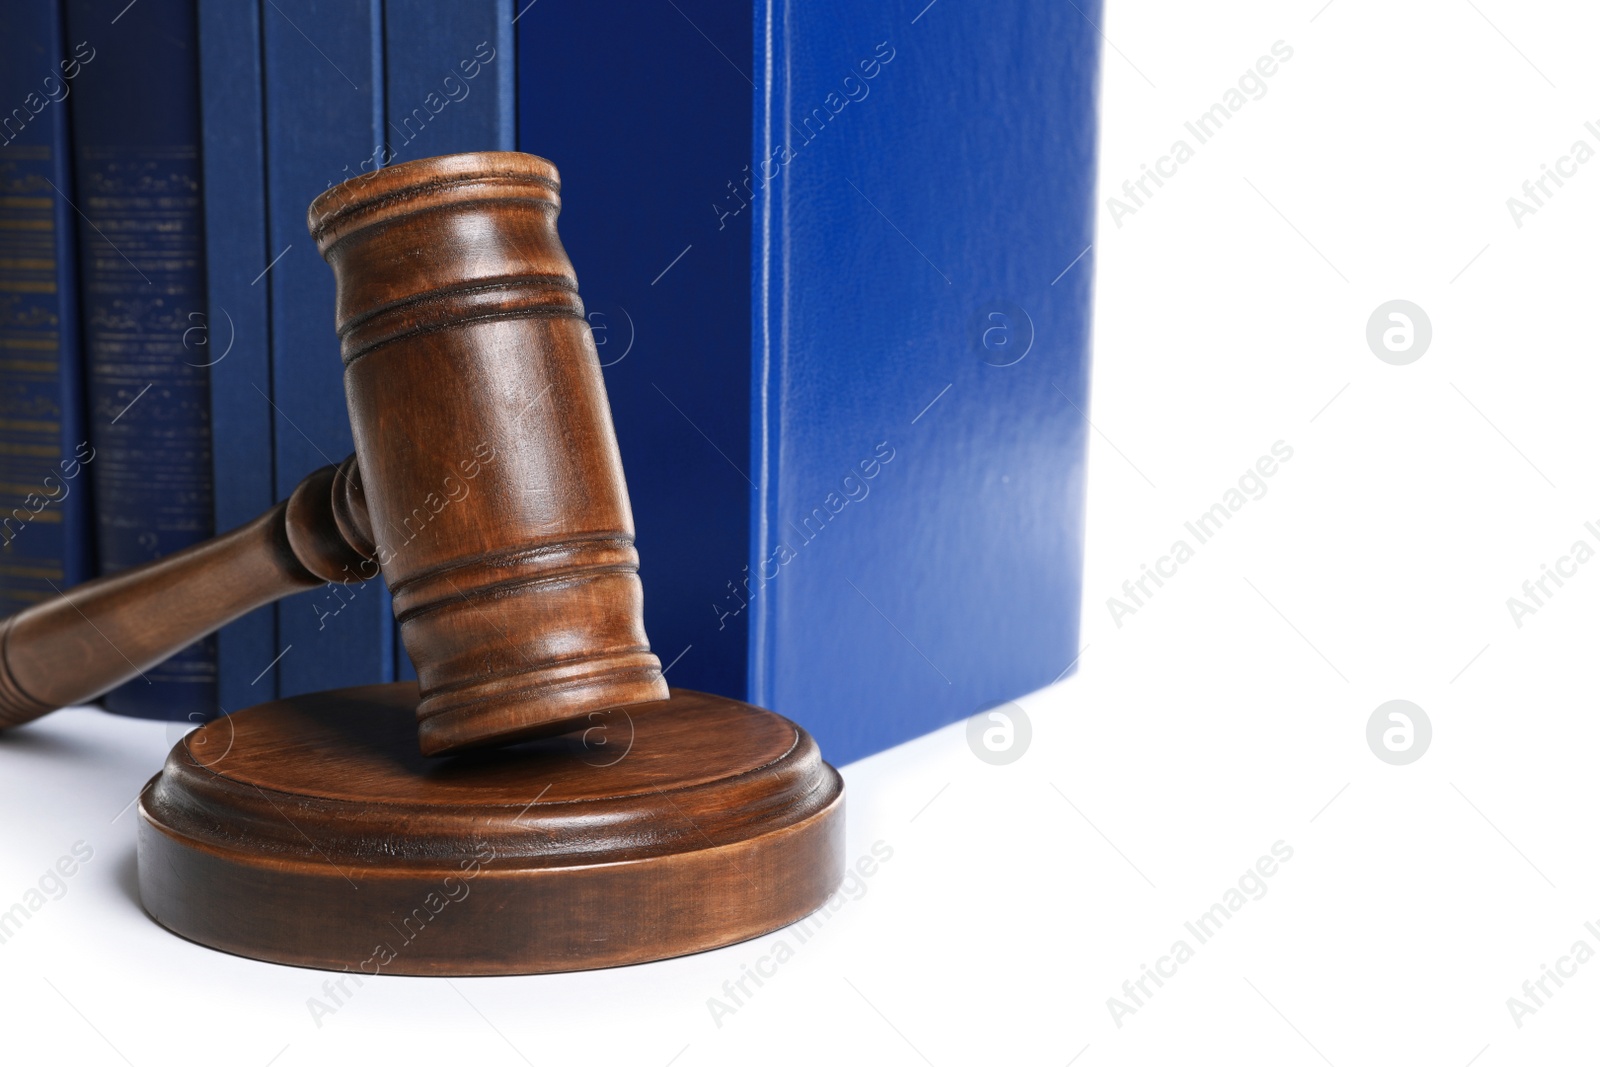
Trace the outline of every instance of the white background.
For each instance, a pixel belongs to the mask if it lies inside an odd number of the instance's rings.
[[[894,858],[720,1027],[706,1005],[781,935],[681,960],[600,973],[509,979],[372,981],[318,1026],[306,1007],[325,975],[234,958],[178,941],[143,916],[133,891],[133,797],[170,744],[164,728],[81,711],[56,714],[0,743],[0,908],[12,904],[77,840],[96,856],[0,953],[0,1046],[8,1062],[297,1064],[355,1062],[762,1064],[874,1061],[897,1064],[1496,1064],[1573,1062],[1592,1053],[1600,961],[1582,967],[1518,1028],[1505,1002],[1581,939],[1600,952],[1600,870],[1595,849],[1593,637],[1600,562],[1589,563],[1517,628],[1505,602],[1571,547],[1600,512],[1595,480],[1593,317],[1600,160],[1583,167],[1517,228],[1505,202],[1581,138],[1600,151],[1594,8],[1487,0],[1310,0],[1216,4],[1113,1],[1107,14],[1100,224],[1084,651],[1078,677],[1025,700],[1033,743],[1017,763],[994,768],[973,757],[961,724],[847,768],[850,859],[884,841]],[[1115,625],[1105,604],[1280,439],[1294,458],[1135,614]],[[1294,57],[1136,213],[1113,225],[1103,199],[1159,156],[1280,39]],[[1366,321],[1377,305],[1398,297],[1422,306],[1434,327],[1430,349],[1407,367],[1384,364],[1366,347]],[[1391,767],[1367,749],[1366,722],[1379,703],[1400,697],[1425,708],[1435,735],[1420,761]],[[1280,840],[1294,855],[1207,945],[1183,930]],[[1196,955],[1118,1027],[1106,1002],[1182,937]]]

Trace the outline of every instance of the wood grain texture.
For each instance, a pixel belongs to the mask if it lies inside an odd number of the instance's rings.
[[[666,698],[667,688],[645,635],[632,516],[598,359],[573,270],[555,230],[560,201],[557,169],[540,158],[511,151],[444,156],[385,168],[336,186],[311,204],[309,228],[335,275],[346,394],[375,552],[420,683],[419,734],[423,751],[432,754],[570,729],[592,710]]]
[[[418,732],[423,753],[438,754],[565,732],[601,709],[666,699],[668,689],[644,631],[633,522],[601,371],[572,270],[554,227],[560,204],[557,170],[539,157],[504,152],[463,154],[402,164],[338,185],[313,202],[308,221],[320,250],[334,269],[347,401],[356,447],[354,457],[309,476],[288,501],[241,528],[163,560],[86,584],[0,623],[0,726],[16,725],[62,705],[91,699],[255,607],[321,583],[384,579],[421,686]]]
[[[417,754],[413,723],[419,694],[408,682],[272,701],[207,725],[180,742],[140,798],[139,867],[143,905],[156,920],[186,938],[229,952],[276,962],[369,974],[471,975],[536,973],[628,964],[699,951],[754,937],[800,919],[820,906],[839,885],[843,861],[843,784],[806,732],[778,715],[725,698],[675,689],[669,699],[595,714],[585,730],[497,750],[432,761]]]
[[[62,706],[83,703],[132,678],[246,612],[287,595],[328,582],[356,581],[366,558],[341,536],[338,512],[349,506],[346,486],[352,463],[319,469],[306,477],[290,498],[238,529],[152,562],[88,582],[0,622],[0,727],[16,726]]]

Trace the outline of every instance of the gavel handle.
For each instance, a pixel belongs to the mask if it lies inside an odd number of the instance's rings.
[[[243,614],[288,595],[329,582],[357,582],[376,575],[353,456],[340,465],[325,467],[307,476],[287,499],[246,525],[166,557],[84,583],[0,622],[0,728],[19,725],[61,707],[85,702],[133,678]]]

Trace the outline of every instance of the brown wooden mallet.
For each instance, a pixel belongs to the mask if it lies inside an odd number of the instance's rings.
[[[139,864],[143,905],[158,921],[191,940],[263,960],[372,973],[508,975],[641,962],[736,942],[800,919],[824,902],[842,878],[843,784],[804,731],[780,716],[725,698],[668,688],[645,636],[632,517],[601,373],[571,265],[558,239],[559,175],[548,161],[518,153],[472,153],[401,164],[333,187],[311,205],[309,228],[337,277],[337,317],[355,456],[309,475],[288,499],[251,524],[160,561],[83,585],[0,623],[0,725],[14,725],[113,687],[250,609],[321,583],[384,579],[419,680],[280,699],[217,719],[182,740],[140,797]]]
[[[354,462],[313,473],[285,503],[243,529],[149,565],[92,582],[7,620],[0,634],[0,721],[14,722],[99,695],[251,608],[316,584],[385,579],[420,685],[419,740],[428,755],[512,741],[573,725],[590,711],[665,698],[668,690],[644,634],[631,513],[600,371],[573,272],[553,225],[559,202],[554,168],[533,156],[456,156],[378,172],[330,190],[311,207],[311,232],[337,276],[337,320],[355,448]]]

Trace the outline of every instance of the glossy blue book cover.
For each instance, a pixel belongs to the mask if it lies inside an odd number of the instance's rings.
[[[750,616],[750,698],[804,722],[833,761],[849,761],[1051,683],[1077,660],[1087,425],[1100,4],[985,5],[770,0],[757,11],[753,213],[751,470],[757,487],[750,527],[750,580],[730,601]]]
[[[0,96],[12,110],[0,116],[0,614],[8,614],[43,600],[93,574],[89,465],[95,457],[83,424],[83,367],[79,342],[76,267],[76,216],[67,198],[72,190],[67,111],[77,78],[97,54],[88,42],[68,43],[58,2],[7,5],[0,13]]]
[[[384,165],[386,152],[383,5],[377,0],[331,4],[310,0],[271,0],[262,15],[266,124],[267,260],[261,284],[269,285],[275,497],[286,498],[306,473],[343,460],[353,449],[335,321],[333,276],[307,232],[306,214],[312,200],[331,186]],[[276,677],[280,696],[393,680],[396,671],[391,599],[380,577],[357,584],[324,586],[283,600],[277,606]]]
[[[673,683],[744,697],[802,721],[836,763],[862,757],[1057,680],[1077,659],[1089,340],[1100,6],[809,3],[690,0],[613,18],[591,5],[536,5],[520,16],[519,147],[554,160],[564,176],[561,234],[576,267],[602,356],[638,529],[648,633]]]
[[[446,6],[427,0],[386,0],[384,14],[387,162],[392,163],[452,153],[515,149],[516,49],[512,0],[459,0]],[[396,677],[415,678],[415,672],[395,630]]]
[[[208,308],[203,331],[194,331],[196,360],[210,367],[214,529],[225,532],[252,520],[275,504],[269,286],[264,277],[271,258],[268,248],[261,20],[265,6],[260,0],[235,0],[199,6],[201,116]],[[277,656],[275,609],[265,606],[221,629],[216,636],[219,705],[230,712],[277,696],[274,661]]]
[[[81,212],[79,269],[87,377],[98,558],[103,573],[151,561],[207,538],[213,533],[208,369],[199,338],[206,311],[196,11],[193,0],[67,0],[68,38],[89,43],[96,53],[74,82],[71,117],[74,147],[74,206]],[[207,638],[104,696],[106,709],[146,717],[201,720],[217,713],[214,642]]]

